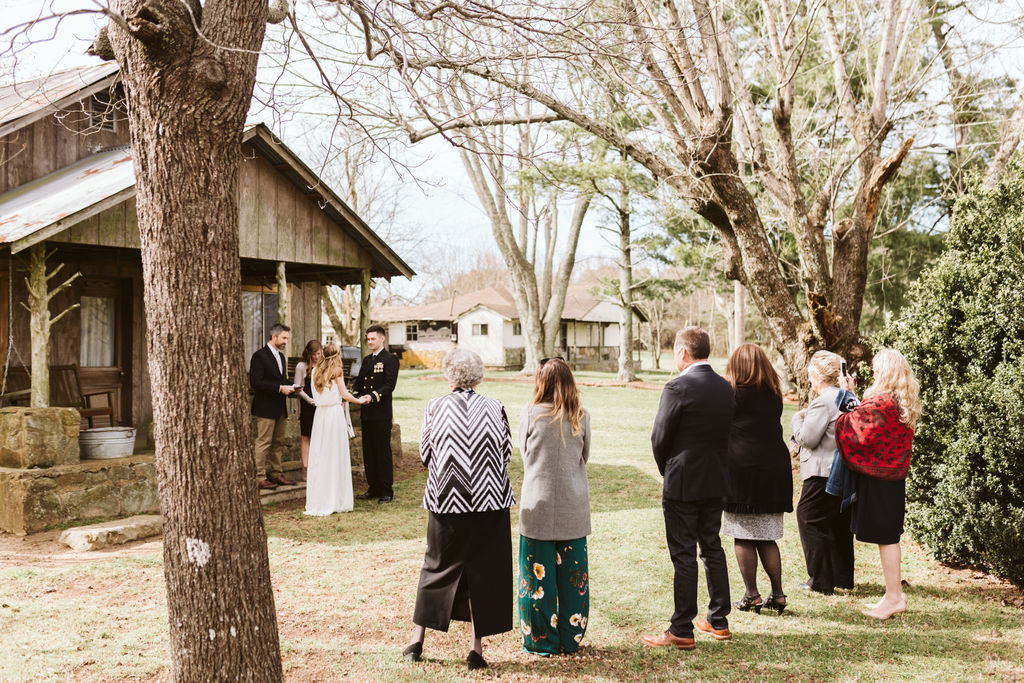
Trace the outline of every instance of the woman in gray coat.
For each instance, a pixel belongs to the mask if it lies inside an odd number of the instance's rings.
[[[521,498],[518,601],[521,634],[525,651],[545,656],[576,652],[585,633],[589,614],[589,585],[586,535],[591,534],[589,495],[586,466],[589,457],[590,437],[590,417],[580,404],[579,393],[570,369],[563,359],[553,358],[542,361],[537,373],[533,400],[524,408],[520,423],[520,446],[524,464],[524,478]]]
[[[809,580],[800,587],[831,595],[836,588],[853,589],[854,560],[853,537],[850,531],[850,513],[840,511],[840,498],[826,493],[825,489],[836,448],[834,429],[836,420],[840,412],[837,403],[842,357],[827,351],[819,351],[813,355],[808,365],[808,376],[812,389],[818,396],[804,409],[794,415],[792,422],[793,437],[800,446],[800,467],[803,484],[796,512]]]

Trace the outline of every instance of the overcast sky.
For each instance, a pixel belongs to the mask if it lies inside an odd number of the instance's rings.
[[[384,161],[378,166],[377,172],[384,182],[398,185],[402,211],[398,214],[399,232],[416,231],[426,239],[414,253],[400,253],[415,268],[429,262],[443,248],[446,252],[461,251],[468,261],[477,250],[494,249],[490,229],[456,153],[438,136],[393,153],[417,169],[415,175],[426,182],[418,182],[408,176],[401,177]],[[35,43],[18,47],[16,64],[8,55],[0,58],[0,73],[4,79],[27,79],[55,70],[97,63],[97,59],[83,54],[103,20],[98,14],[66,17],[59,25],[51,21],[33,33]],[[314,167],[322,156],[326,136],[310,132],[310,126],[298,112],[285,112],[276,126],[270,113],[255,107],[253,122],[264,121],[280,134],[282,139]],[[998,43],[1010,43],[1019,38],[1021,19],[1024,14],[1021,0],[1010,0],[999,3],[969,3]],[[4,29],[35,18],[44,4],[46,14],[98,6],[96,0],[48,0],[44,3],[30,0],[0,0],[0,26]],[[598,218],[597,212],[592,211],[582,237],[579,252],[581,266],[614,257],[614,249],[602,232],[592,229]],[[992,54],[986,63],[993,72],[1020,78],[1024,62],[1024,52],[1015,47]],[[972,30],[970,17],[957,29],[966,33]],[[397,283],[399,291],[410,293],[418,288]],[[388,233],[386,226],[372,226],[384,234]],[[344,188],[336,188],[343,196]]]

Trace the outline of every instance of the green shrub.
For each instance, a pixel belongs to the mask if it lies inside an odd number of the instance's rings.
[[[1024,168],[1017,162],[996,190],[972,192],[956,204],[945,253],[915,286],[908,309],[888,329],[883,340],[905,353],[921,382],[925,414],[915,436],[914,457],[908,482],[907,526],[913,535],[926,544],[940,561],[983,567],[1024,587]]]

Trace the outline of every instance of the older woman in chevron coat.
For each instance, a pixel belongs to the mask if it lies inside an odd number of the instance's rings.
[[[421,657],[426,628],[447,631],[451,619],[472,622],[472,645],[466,661],[470,670],[487,666],[482,656],[482,638],[511,630],[512,554],[509,507],[515,503],[507,472],[512,450],[509,422],[501,402],[478,395],[473,389],[483,378],[483,364],[477,353],[457,348],[446,355],[442,368],[453,392],[430,401],[425,412],[420,448],[421,459],[429,471],[423,504],[428,511],[427,548],[419,582],[413,620],[416,625],[411,642],[402,655],[414,662]]]

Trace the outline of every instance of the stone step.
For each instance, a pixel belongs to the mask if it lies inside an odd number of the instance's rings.
[[[122,544],[162,534],[163,523],[161,515],[140,515],[118,520],[67,529],[60,534],[59,541],[78,551],[96,550],[113,545]]]
[[[275,489],[264,489],[260,490],[261,502],[264,505],[305,498],[306,488],[306,482],[298,482],[294,485],[284,486],[280,485]]]

